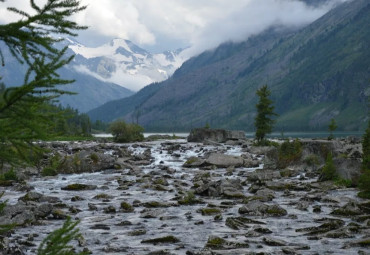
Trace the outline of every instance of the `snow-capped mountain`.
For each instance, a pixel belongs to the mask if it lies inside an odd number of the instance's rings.
[[[185,60],[180,56],[181,50],[173,51],[168,51],[158,54],[152,54],[134,44],[130,41],[122,39],[115,39],[108,43],[98,47],[93,48],[87,47],[68,38],[69,47],[76,56],[74,60],[71,64],[76,71],[87,74],[104,81],[114,83],[135,91],[137,91],[150,83],[162,81],[170,77],[174,72]]]

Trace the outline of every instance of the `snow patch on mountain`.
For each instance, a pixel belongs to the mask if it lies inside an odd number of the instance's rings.
[[[98,47],[93,48],[84,46],[69,39],[69,47],[76,55],[73,63],[75,70],[90,75],[103,81],[115,83],[132,90],[137,91],[149,84],[155,82],[159,82],[169,78],[177,68],[179,68],[186,59],[180,55],[181,50],[173,51],[168,51],[158,54],[153,54],[137,46],[130,41],[122,39],[115,39],[108,43]]]

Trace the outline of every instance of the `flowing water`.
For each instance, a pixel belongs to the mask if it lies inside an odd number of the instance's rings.
[[[299,254],[358,254],[359,248],[342,249],[346,242],[356,240],[362,237],[355,234],[351,237],[344,240],[339,238],[335,239],[326,238],[314,240],[310,240],[302,233],[295,232],[296,229],[321,225],[315,221],[326,217],[331,218],[332,207],[343,205],[347,202],[356,198],[354,189],[346,189],[334,191],[330,191],[325,195],[338,199],[338,204],[314,202],[306,211],[295,209],[295,204],[305,195],[305,191],[292,191],[288,194],[283,192],[276,192],[276,197],[270,204],[277,203],[288,211],[288,215],[281,217],[249,217],[263,222],[272,233],[257,237],[246,236],[247,230],[234,230],[224,225],[226,218],[240,216],[238,210],[242,205],[229,200],[217,198],[203,198],[206,204],[190,205],[179,206],[174,199],[179,189],[188,190],[193,185],[192,180],[197,173],[206,171],[195,168],[186,168],[182,166],[189,157],[194,156],[200,157],[211,151],[221,151],[227,154],[238,156],[246,152],[239,146],[206,146],[187,142],[183,140],[170,141],[182,145],[179,149],[170,154],[164,149],[166,145],[161,141],[146,143],[139,145],[130,145],[129,149],[135,154],[140,154],[149,148],[154,159],[150,165],[141,166],[143,172],[147,177],[154,178],[164,176],[168,182],[167,191],[159,191],[148,188],[140,181],[140,177],[133,175],[128,175],[129,169],[117,170],[108,170],[103,172],[65,175],[60,175],[53,177],[32,179],[28,182],[36,191],[45,195],[59,197],[66,205],[76,207],[80,212],[73,214],[73,218],[81,221],[78,226],[86,241],[86,246],[94,254],[147,254],[152,251],[163,250],[168,250],[173,254],[184,254],[188,251],[198,251],[204,248],[209,236],[218,236],[234,242],[248,242],[251,247],[224,251],[215,254],[245,254],[249,252],[269,252],[273,254],[281,254],[281,247],[261,245],[261,239],[265,236],[273,237],[294,245],[293,247],[309,247],[299,250]],[[12,238],[19,240],[26,240],[32,237],[33,243],[38,244],[51,230],[61,227],[63,221],[52,219],[42,221],[40,225],[17,229]],[[226,168],[212,170],[212,179],[231,178],[239,178],[244,182],[246,173],[255,171],[256,168],[236,168],[232,175],[224,176]],[[158,218],[142,218],[143,202],[156,201],[169,204],[169,207],[155,208]],[[212,216],[204,216],[196,210],[204,207],[208,204],[221,206],[222,202],[230,206],[222,206],[222,219],[216,219]],[[170,244],[147,244],[140,241],[171,235],[180,239],[180,243]],[[73,183],[77,183],[97,185],[98,189],[85,191],[65,191],[60,188]],[[25,194],[21,192],[8,191],[4,198],[9,200],[8,204],[15,204],[20,196]],[[134,212],[126,213],[119,210],[122,201],[137,205]],[[104,213],[104,209],[110,206],[116,207],[117,213]],[[93,197],[103,193],[109,195],[110,199],[100,200]],[[321,213],[312,213],[313,205],[319,205],[323,208]],[[130,184],[126,190],[119,189],[119,180]],[[73,196],[80,196],[85,200],[74,202],[70,201]],[[249,184],[244,187],[243,193],[247,196],[253,195],[248,192]],[[26,254],[34,254],[36,247],[29,247]],[[164,169],[163,165],[173,170],[169,175]],[[89,210],[89,204],[94,204],[98,210]],[[141,230],[141,235],[131,235],[133,231]],[[314,180],[304,180],[309,183]]]

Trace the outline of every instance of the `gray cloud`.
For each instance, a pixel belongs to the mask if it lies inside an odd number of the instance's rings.
[[[106,39],[115,37],[128,39],[145,48],[157,49],[174,48],[189,46],[185,53],[189,57],[208,49],[216,47],[221,43],[227,41],[238,41],[245,40],[249,36],[260,32],[272,25],[301,26],[318,18],[332,8],[335,4],[346,0],[332,0],[324,5],[317,7],[307,6],[303,1],[295,0],[175,0],[82,0],[83,4],[88,5],[88,9],[74,18],[79,23],[90,27],[88,32],[82,33],[79,39],[82,43],[87,42],[91,45]],[[11,5],[26,10],[30,8],[25,4],[26,0],[12,0],[0,4],[0,23],[8,22],[15,19],[15,16],[6,12],[4,7]],[[45,2],[45,0],[35,1],[38,2]]]

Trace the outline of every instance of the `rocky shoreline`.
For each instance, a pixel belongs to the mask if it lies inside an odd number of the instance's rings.
[[[25,168],[18,176],[26,181],[0,188],[5,193],[3,199],[8,199],[8,205],[0,218],[0,224],[14,223],[19,225],[9,237],[1,237],[2,254],[34,254],[38,243],[49,233],[60,226],[67,216],[80,220],[79,227],[84,239],[75,241],[76,248],[96,254],[270,254],[367,254],[370,243],[370,202],[356,197],[358,190],[332,181],[319,181],[326,154],[330,151],[334,156],[334,162],[339,176],[354,183],[358,182],[361,160],[361,145],[359,139],[353,138],[329,141],[323,140],[300,140],[300,157],[282,158],[277,147],[254,147],[252,141],[226,134],[227,140],[208,138],[198,142],[189,142],[185,140],[164,140],[130,144],[121,144],[90,142],[43,142],[39,144],[50,151],[36,168]],[[48,167],[58,172],[58,176],[44,177],[40,174]]]

